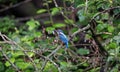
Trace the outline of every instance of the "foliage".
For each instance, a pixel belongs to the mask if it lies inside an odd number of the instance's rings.
[[[74,23],[74,20],[70,19],[69,18],[71,12],[73,11],[69,12],[67,11],[66,6],[60,7],[56,7],[50,8],[48,5],[52,3],[55,4],[53,0],[44,0],[44,5],[45,5],[47,9],[41,8],[43,9],[40,9],[35,13],[40,14],[48,13],[51,16],[47,17],[50,19],[44,21],[44,25],[43,24],[39,22],[39,19],[35,19],[33,18],[23,23],[25,24],[19,27],[18,27],[14,24],[19,23],[10,17],[6,17],[0,18],[0,32],[3,34],[0,34],[1,39],[0,40],[0,72],[16,72],[17,68],[21,71],[26,72],[33,72],[37,69],[39,70],[43,70],[40,68],[44,67],[43,72],[57,72],[61,70],[63,72],[93,72],[98,72],[102,69],[101,65],[103,65],[104,69],[105,70],[111,72],[118,72],[120,66],[119,62],[120,56],[120,26],[120,15],[119,17],[120,12],[120,8],[110,9],[110,8],[119,6],[120,1],[118,0],[114,0],[116,1],[110,0],[80,0],[63,0],[63,4],[64,3],[68,2],[72,4],[74,1],[74,7],[78,9],[77,13],[76,13],[79,19],[78,21]],[[56,43],[58,39],[56,38],[58,37],[51,36],[53,31],[57,29],[63,29],[63,30],[67,36],[69,36],[76,32],[84,26],[88,25],[92,19],[94,19],[96,24],[94,29],[94,33],[96,33],[96,36],[101,44],[109,54],[107,57],[101,56],[101,55],[98,50],[99,50],[96,44],[98,44],[93,40],[92,42],[93,36],[90,29],[89,29],[82,33],[85,33],[85,38],[82,38],[82,36],[80,33],[73,37],[73,39],[69,43],[69,47],[66,51],[63,45],[59,48],[60,44],[61,43]],[[63,22],[55,22],[53,18],[54,16],[58,15],[60,14],[64,17]],[[84,44],[85,41],[90,41],[91,43]],[[58,48],[60,49],[51,55],[51,53],[52,53]],[[82,43],[77,46],[77,45],[82,39]],[[105,10],[108,9],[107,11],[103,12],[101,12]],[[43,63],[47,61],[49,61],[45,64]],[[44,28],[42,26],[47,26]],[[1,3],[3,1],[1,0],[0,0]],[[49,55],[50,55],[52,56],[50,58]],[[13,1],[14,3],[14,0],[10,0]],[[6,35],[1,35],[4,34]],[[95,48],[90,48],[93,47]]]
[[[0,31],[4,33],[8,33],[6,32],[14,30],[15,24],[14,25],[15,21],[14,20],[9,18],[10,17],[5,17],[1,19],[0,20]]]

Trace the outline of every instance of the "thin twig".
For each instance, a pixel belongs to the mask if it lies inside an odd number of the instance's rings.
[[[46,60],[48,60],[56,66],[54,67],[57,67],[59,72],[62,72],[58,65],[51,59],[48,57],[44,57],[46,56],[38,55],[44,58]]]
[[[87,26],[81,29],[79,29],[70,36],[71,37],[73,37],[79,33],[86,30],[90,28],[90,27],[89,23]]]
[[[52,50],[52,54],[51,52],[47,57],[48,59],[50,57],[59,50],[62,46],[61,44],[60,46],[58,46],[53,52]],[[43,71],[48,61],[49,60],[45,60],[41,68],[41,72]]]
[[[94,19],[98,16],[103,13],[109,12],[111,10],[120,8],[120,6],[116,6],[116,7],[109,8],[103,11],[98,13],[94,16],[93,17],[92,19]]]
[[[33,0],[26,0],[24,1],[23,1],[14,5],[7,7],[6,7],[2,9],[0,9],[0,12],[3,12],[12,8],[14,8],[21,5],[25,3],[27,3]]]

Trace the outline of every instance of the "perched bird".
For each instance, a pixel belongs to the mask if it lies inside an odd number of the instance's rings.
[[[56,30],[57,33],[59,38],[66,46],[67,49],[68,47],[68,40],[67,36],[63,33],[63,31],[59,29],[60,30]]]

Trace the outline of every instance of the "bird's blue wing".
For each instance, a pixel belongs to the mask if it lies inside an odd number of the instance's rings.
[[[68,48],[68,39],[65,34],[61,32],[59,35],[60,40],[66,45],[66,48]]]

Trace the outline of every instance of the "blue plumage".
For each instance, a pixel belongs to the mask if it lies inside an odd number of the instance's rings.
[[[62,30],[57,30],[58,35],[60,39],[66,46],[67,49],[68,47],[68,39],[66,35],[64,34]]]

